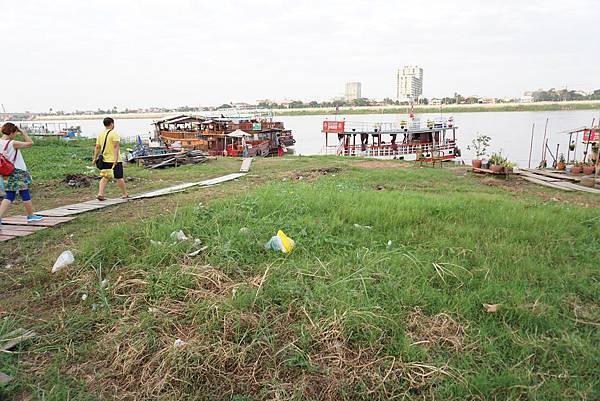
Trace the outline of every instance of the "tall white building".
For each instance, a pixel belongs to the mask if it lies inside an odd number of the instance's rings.
[[[417,101],[422,94],[423,80],[423,69],[417,66],[405,66],[401,69],[398,69],[397,78],[397,99],[400,101]]]
[[[345,100],[348,101],[359,99],[362,97],[361,92],[361,83],[359,82],[347,82],[345,88]]]

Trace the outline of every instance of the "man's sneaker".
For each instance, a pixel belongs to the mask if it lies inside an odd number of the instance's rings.
[[[27,216],[27,222],[36,222],[41,220],[45,218],[43,216],[33,215],[29,215],[31,216]]]

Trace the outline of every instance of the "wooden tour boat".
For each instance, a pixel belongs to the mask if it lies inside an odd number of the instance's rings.
[[[176,147],[180,146],[185,149],[193,149],[206,151],[209,155],[218,156],[258,156],[281,155],[290,147],[294,146],[295,140],[290,130],[286,130],[282,122],[275,122],[269,119],[247,118],[240,119],[203,117],[187,115],[180,115],[155,122],[155,139],[162,141],[167,147]]]

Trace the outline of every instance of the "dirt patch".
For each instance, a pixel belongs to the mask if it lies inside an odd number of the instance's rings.
[[[89,187],[92,183],[98,179],[98,177],[81,174],[67,174],[63,181],[67,186],[76,188],[85,187]]]
[[[295,173],[293,177],[297,180],[307,180],[312,181],[317,179],[322,176],[340,174],[344,169],[337,167],[330,167],[328,168],[313,169],[306,172]]]
[[[407,334],[415,343],[428,348],[432,346],[440,346],[450,348],[457,352],[463,349],[464,345],[465,330],[463,326],[447,314],[442,313],[432,316],[425,315],[418,306],[407,316]]]
[[[357,167],[365,169],[393,169],[412,168],[415,164],[408,162],[401,162],[393,160],[366,160],[364,161],[357,161],[353,163]]]

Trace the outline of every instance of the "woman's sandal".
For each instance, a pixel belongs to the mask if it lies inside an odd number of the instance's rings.
[[[106,198],[104,196],[98,195],[97,196],[97,200],[100,201],[105,201]]]
[[[124,195],[120,198],[125,199],[130,199],[130,195],[128,194],[129,195]]]

